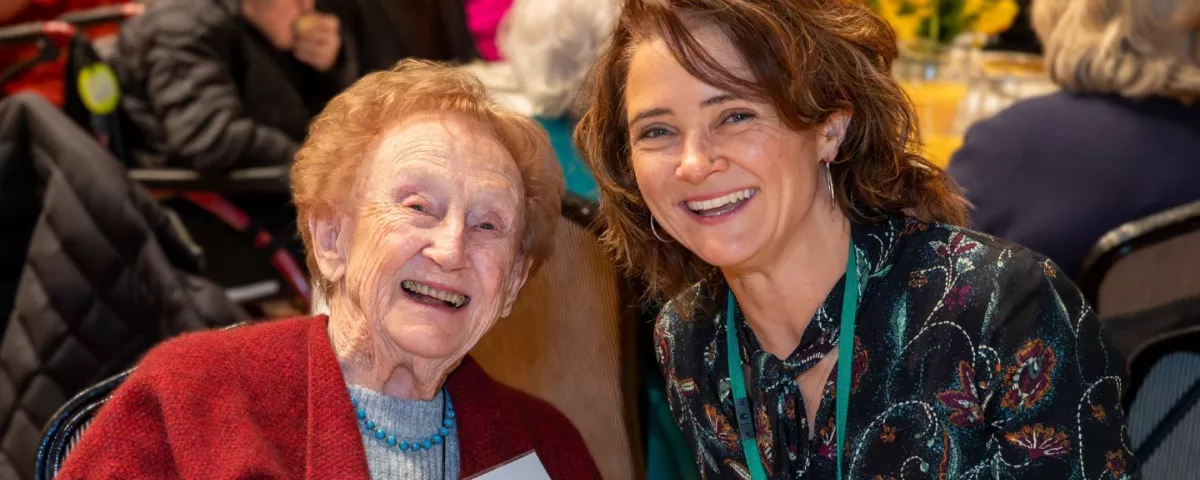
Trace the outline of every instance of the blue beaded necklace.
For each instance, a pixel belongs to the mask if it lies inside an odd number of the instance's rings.
[[[443,388],[444,411],[442,424],[434,434],[421,439],[399,440],[394,436],[389,434],[374,421],[368,418],[364,409],[359,407],[359,401],[351,395],[352,404],[355,409],[355,414],[361,425],[373,434],[376,439],[385,443],[390,447],[398,448],[401,452],[414,453],[430,449],[435,445],[439,445],[443,443],[450,432],[455,426],[455,413],[447,390]]]

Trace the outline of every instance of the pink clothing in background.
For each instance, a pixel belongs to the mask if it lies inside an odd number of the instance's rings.
[[[513,0],[465,0],[464,4],[468,27],[475,40],[478,52],[483,60],[491,62],[498,61],[502,59],[496,45],[496,35],[500,22],[511,6]]]

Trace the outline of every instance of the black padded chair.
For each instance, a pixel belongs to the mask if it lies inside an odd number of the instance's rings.
[[[247,315],[227,298],[225,290],[202,278],[202,257],[174,217],[124,176],[124,170],[112,156],[54,106],[34,94],[23,94],[0,101],[0,166],[0,243],[5,247],[0,258],[0,320],[4,321],[0,354],[0,432],[4,439],[0,454],[0,478],[32,478],[41,428],[70,397],[103,379],[129,368],[152,344],[179,334],[247,320]]]
[[[1078,283],[1084,295],[1093,307],[1119,349],[1128,359],[1147,342],[1160,335],[1200,324],[1200,296],[1200,234],[1200,202],[1193,202],[1121,226],[1104,235],[1086,258]]]
[[[1143,478],[1195,478],[1196,461],[1195,454],[1200,451],[1200,325],[1162,336],[1149,342],[1133,355],[1130,365],[1132,383],[1125,407],[1128,414],[1129,432],[1139,466],[1139,472]]]
[[[1078,283],[1087,300],[1094,306],[1102,319],[1132,313],[1200,295],[1200,251],[1200,200],[1162,212],[1123,225],[1102,236],[1085,259]]]
[[[53,480],[61,468],[70,452],[78,443],[83,434],[101,408],[108,401],[112,394],[124,381],[134,369],[130,369],[109,378],[81,392],[71,399],[56,412],[44,431],[42,440],[38,447],[33,480]]]

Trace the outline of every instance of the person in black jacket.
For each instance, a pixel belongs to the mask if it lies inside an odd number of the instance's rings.
[[[126,22],[121,29],[114,66],[123,90],[122,105],[134,126],[135,159],[144,166],[176,166],[199,170],[203,173],[221,173],[233,168],[288,164],[306,132],[308,121],[339,91],[353,81],[358,72],[352,48],[345,39],[336,16],[314,11],[313,0],[158,0],[145,13]]]
[[[1032,14],[1033,25],[1044,45],[1048,73],[1065,91],[1020,102],[992,118],[978,123],[968,131],[961,149],[952,158],[949,169],[975,207],[971,227],[1027,246],[1049,256],[1071,277],[1078,275],[1087,252],[1103,234],[1127,222],[1200,199],[1200,33],[1200,3],[1184,0],[1150,0],[1122,3],[1118,8],[1101,8],[1101,3],[1072,0],[1034,0]]]

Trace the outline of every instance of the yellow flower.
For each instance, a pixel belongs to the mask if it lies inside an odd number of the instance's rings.
[[[911,41],[917,38],[922,20],[920,17],[912,16],[899,16],[886,19],[896,32],[898,41]]]
[[[965,17],[969,17],[978,13],[982,9],[989,4],[994,3],[995,0],[964,0],[961,15]]]
[[[924,18],[931,15],[933,4],[942,0],[891,0],[892,3],[901,3],[905,8],[905,14],[913,15]]]
[[[922,22],[929,13],[923,13],[918,2],[927,0],[879,0],[879,13],[892,27],[896,32],[899,41],[909,41],[916,38]],[[902,9],[906,4],[911,7],[908,12],[900,13]]]
[[[1019,10],[1018,6],[1014,0],[1000,0],[992,3],[984,10],[979,13],[974,22],[971,29],[972,31],[986,35],[992,35],[997,34],[1009,28],[1014,20]],[[968,6],[973,2],[968,0]]]

